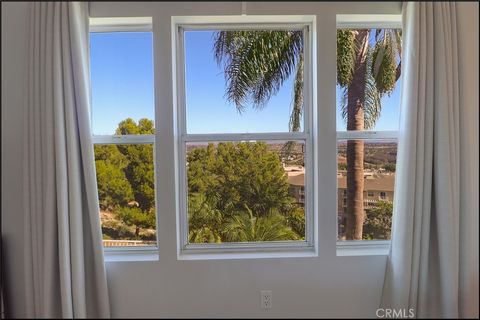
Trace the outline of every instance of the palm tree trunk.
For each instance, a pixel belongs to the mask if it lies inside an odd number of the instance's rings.
[[[139,239],[139,235],[140,227],[136,226],[135,227],[135,238],[138,239]]]
[[[364,215],[363,199],[364,181],[364,167],[363,163],[364,159],[364,144],[363,140],[348,140],[347,143],[347,225],[346,240],[361,240],[362,238]],[[363,111],[360,106],[360,114],[357,118],[363,118]]]
[[[364,144],[363,140],[348,140],[347,144],[347,221],[346,240],[361,240],[362,238],[364,215],[363,199],[364,183]],[[363,106],[365,98],[365,89],[366,83],[365,79],[366,71],[366,62],[369,34],[370,30],[357,30],[355,36],[355,40],[357,47],[355,62],[355,67],[352,80],[348,88],[347,125],[347,130],[364,130],[364,115]]]

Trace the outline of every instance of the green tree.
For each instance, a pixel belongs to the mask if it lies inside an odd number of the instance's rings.
[[[153,145],[149,144],[127,144],[116,146],[122,155],[123,154],[128,161],[128,165],[124,169],[126,177],[130,183],[134,194],[135,200],[139,203],[139,207],[144,211],[147,211],[154,207],[154,198],[155,200],[154,186]],[[124,121],[120,122],[116,130],[116,134],[122,135],[133,134],[154,134],[154,128],[153,121],[148,119],[140,119],[138,125],[130,117]]]
[[[193,193],[188,195],[189,234],[189,243],[217,243],[221,242],[222,218],[222,213],[215,207],[215,203],[211,203],[203,193]]]
[[[125,176],[124,170],[128,164],[126,157],[119,152],[116,146],[112,145],[95,145],[95,159],[99,200],[100,207],[104,210],[112,210],[116,206],[126,205],[129,201],[134,199],[132,188]]]
[[[117,214],[124,223],[130,226],[135,226],[135,238],[139,240],[139,233],[141,228],[151,228],[155,226],[155,214],[154,210],[142,211],[142,209],[135,207],[117,207]]]
[[[240,112],[244,110],[248,101],[253,101],[253,108],[263,108],[270,97],[278,91],[285,80],[295,71],[295,78],[293,88],[293,106],[290,118],[290,130],[298,132],[303,108],[303,36],[301,31],[220,31],[215,34],[214,54],[218,64],[223,64],[226,82],[226,98],[233,103]],[[400,75],[400,62],[396,63],[401,54],[401,32],[384,28],[375,30],[375,39],[373,48],[369,41],[371,29],[362,30],[338,30],[337,35],[337,82],[344,90],[343,118],[347,121],[347,130],[361,130],[372,127],[380,115],[381,108],[380,99],[383,94],[389,94],[393,89],[396,81]],[[362,239],[363,217],[363,140],[349,140],[347,144],[347,239]]]
[[[216,199],[216,206],[224,215],[230,215],[234,212],[243,210],[245,205],[261,216],[266,214],[270,209],[275,208],[284,211],[292,202],[288,189],[289,185],[281,162],[277,153],[268,150],[265,142],[244,142],[238,143],[226,142],[216,145],[210,144],[205,148],[197,148],[189,152],[187,157],[188,167],[187,173],[189,193],[203,193],[210,199]]]
[[[392,221],[393,205],[391,202],[383,201],[379,201],[375,206],[367,211],[366,218],[364,222],[363,235],[363,239],[383,239],[388,240],[391,236],[391,225]]]
[[[232,236],[228,233],[224,233],[226,229],[233,230],[233,223],[247,222],[245,217],[249,209],[254,216],[256,225],[264,230],[271,228],[278,228],[278,224],[282,224],[286,228],[283,236],[291,236],[289,240],[295,240],[304,236],[304,229],[302,234],[296,234],[288,223],[295,225],[295,230],[303,231],[299,225],[304,210],[298,208],[288,191],[289,185],[281,162],[277,153],[268,149],[267,144],[262,142],[242,142],[238,143],[227,142],[216,145],[211,143],[204,147],[197,147],[187,153],[188,202],[189,212],[189,242],[219,242],[232,241]],[[271,213],[275,212],[283,218],[281,219]],[[268,224],[269,219],[272,223]]]
[[[396,167],[395,163],[388,163],[384,164],[384,169],[389,172],[394,172],[396,171]]]
[[[101,160],[106,161],[119,168],[120,169],[124,169],[129,163],[127,158],[121,153],[119,151],[116,145],[95,145],[94,148],[95,156],[95,160]]]
[[[295,205],[295,206],[292,210],[288,211],[288,213],[285,217],[287,221],[287,225],[302,239],[306,238],[305,237],[305,214],[304,209]]]
[[[123,206],[133,199],[133,192],[130,184],[126,178],[123,170],[117,167],[111,163],[105,160],[96,160],[97,182],[99,197],[99,204],[102,209],[111,211],[116,206]]]
[[[95,156],[100,207],[114,212],[126,225],[135,226],[135,235],[137,239],[141,228],[155,228],[155,221],[153,149],[152,145],[130,144],[123,145],[95,145]],[[131,117],[120,122],[115,132],[116,135],[139,134],[154,134],[153,120],[139,119],[138,125]],[[138,203],[138,207],[127,207],[132,200]]]
[[[267,215],[260,216],[255,214],[245,205],[245,211],[237,213],[230,218],[224,226],[223,231],[227,240],[231,242],[245,242],[268,241],[295,240],[300,239],[300,236],[291,229],[286,223],[285,217],[272,209],[270,213]]]

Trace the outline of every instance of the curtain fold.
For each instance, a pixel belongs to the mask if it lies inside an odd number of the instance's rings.
[[[410,309],[419,318],[429,317],[454,318],[464,316],[460,299],[469,299],[461,294],[464,282],[459,282],[461,266],[468,262],[460,253],[462,246],[459,235],[464,231],[460,226],[477,212],[460,211],[460,126],[459,119],[460,107],[458,67],[456,4],[444,2],[408,2],[403,4],[403,47],[400,133],[395,201],[392,231],[392,243],[387,264],[381,307],[402,310],[407,316]],[[475,288],[478,292],[478,278],[472,277],[477,283]]]
[[[27,72],[27,86],[25,120],[25,144],[24,183],[26,239],[25,243],[27,311],[28,317],[45,317],[82,318],[89,317],[106,318],[110,316],[108,294],[102,246],[93,150],[90,125],[89,75],[88,46],[89,42],[88,3],[70,2],[32,2],[30,5]]]

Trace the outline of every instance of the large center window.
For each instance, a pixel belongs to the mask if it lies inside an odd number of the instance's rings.
[[[313,247],[313,201],[312,130],[311,67],[309,23],[298,23],[213,24],[175,23],[176,38],[178,153],[178,183],[181,250],[216,248],[230,249],[267,247],[276,248]]]

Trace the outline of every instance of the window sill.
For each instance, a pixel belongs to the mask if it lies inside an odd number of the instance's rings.
[[[259,259],[282,258],[316,257],[319,256],[313,246],[299,246],[297,247],[279,247],[275,248],[269,247],[230,248],[226,247],[222,248],[187,248],[181,251],[177,256],[178,260],[218,260],[223,259],[227,260],[240,259]]]
[[[390,246],[390,241],[376,240],[368,241],[362,240],[357,241],[337,241],[337,256],[384,256],[388,255]]]
[[[147,248],[114,248],[104,249],[104,262],[129,262],[152,261],[159,261],[158,247],[149,247]]]
[[[272,251],[271,249],[254,249],[242,251],[238,250],[204,249],[206,250],[188,249],[184,250],[178,254],[178,260],[215,260],[254,259],[287,258],[312,257],[319,256],[313,247],[304,247],[291,249],[293,248]],[[385,256],[389,254],[390,241],[337,241],[337,256]],[[104,262],[130,262],[153,261],[158,261],[159,257],[158,248],[154,247],[148,248],[126,248],[104,249]]]

